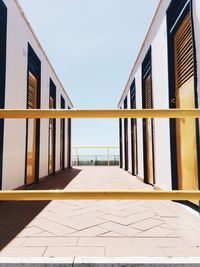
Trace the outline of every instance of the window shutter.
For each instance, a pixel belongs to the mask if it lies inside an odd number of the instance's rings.
[[[151,88],[151,75],[149,75],[145,80],[145,101],[146,107],[144,108],[148,109],[151,109],[152,107],[152,103]]]
[[[31,72],[29,72],[28,87],[28,109],[37,109],[37,80]]]
[[[175,35],[174,38],[175,64],[176,82],[176,86],[177,90],[179,88],[194,75],[193,60],[193,47],[192,32],[190,15],[188,14],[180,26]]]

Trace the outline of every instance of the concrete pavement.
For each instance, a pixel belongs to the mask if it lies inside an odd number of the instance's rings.
[[[115,201],[53,201],[49,202],[45,201],[27,202],[0,202],[0,209],[1,214],[0,227],[0,247],[1,245],[0,257],[129,257],[133,256],[168,257],[175,257],[200,256],[200,220],[198,213],[192,212],[183,207],[179,204],[169,201]],[[117,167],[83,167],[76,169],[68,170],[37,185],[35,189],[54,189],[77,190],[153,190],[151,186],[143,184],[142,182]]]

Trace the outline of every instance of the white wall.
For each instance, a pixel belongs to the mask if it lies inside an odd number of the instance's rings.
[[[169,0],[162,0],[160,4],[149,30],[142,47],[135,64],[128,81],[119,103],[119,107],[130,90],[131,81],[136,77],[136,92],[137,108],[143,108],[141,103],[142,99],[141,93],[142,91],[141,84],[141,64],[151,44],[152,47],[152,77],[153,99],[153,109],[169,109],[168,82],[168,60],[167,37],[166,11],[171,1]],[[156,185],[161,188],[170,189],[172,188],[171,175],[170,142],[170,138],[169,119],[154,119],[154,141],[155,163],[155,175]],[[199,85],[200,70],[200,0],[193,0],[193,14],[196,50],[198,79],[197,78],[198,96],[200,93],[200,83]],[[143,153],[142,130],[142,124],[141,120],[138,120],[138,127],[137,131],[138,137],[138,157],[139,171],[138,176],[144,177],[143,170]],[[199,105],[200,107],[200,98],[198,98]]]
[[[138,159],[138,177],[144,178],[143,152],[143,128],[142,119],[137,119],[137,139]],[[141,69],[140,67],[136,74],[135,78],[136,88],[136,108],[141,110],[142,106],[142,96],[141,77]],[[132,173],[132,168],[133,168],[132,164],[132,160],[131,141],[131,119],[128,119],[128,147],[129,163],[129,167],[128,171]],[[122,119],[122,127],[123,147],[123,168],[125,168],[124,145],[124,119]],[[127,95],[128,103],[128,107],[130,110],[130,90],[129,90]],[[127,86],[129,86],[130,87],[133,81],[134,80],[130,80]],[[122,108],[124,107],[122,104]]]
[[[149,49],[149,47],[152,42],[157,34],[157,32],[163,19],[166,15],[166,11],[171,1],[172,0],[161,0],[155,14],[151,24],[145,38],[140,51],[132,69],[127,83],[125,87],[119,102],[118,105],[118,106],[122,106],[124,99],[130,88],[131,81],[132,81],[141,65]]]
[[[137,119],[137,140],[138,158],[138,176],[142,178],[144,178],[144,172],[143,153],[143,120],[141,119]],[[138,109],[142,109],[142,96],[141,73],[141,67],[140,67],[137,72],[135,76],[136,88],[136,108]]]
[[[168,78],[168,62],[167,39],[167,29],[166,18],[165,16],[160,24],[160,27],[152,43],[152,77],[153,99],[153,109],[169,109]],[[162,188],[171,189],[171,171],[170,148],[170,140],[169,119],[154,119],[154,142],[155,164],[155,181],[158,186]]]
[[[158,109],[169,108],[168,99],[168,67],[167,44],[166,10],[171,0],[163,0],[160,5],[153,22],[151,25],[142,47],[130,76],[119,104],[121,106],[126,96],[129,95],[131,83],[135,77],[136,84],[136,105],[137,109],[142,109],[142,88],[141,65],[151,44],[152,47],[152,79],[153,101],[153,107]],[[156,185],[160,187],[160,188],[171,189],[171,171],[170,148],[170,144],[169,119],[156,119],[154,122],[154,142],[155,164],[155,175]],[[138,161],[138,176],[144,178],[143,146],[143,128],[142,119],[137,119],[137,129]],[[129,138],[129,147],[131,147],[131,141]],[[129,152],[129,158],[131,158],[131,149]]]
[[[27,103],[26,99],[27,95],[27,87],[28,41],[41,61],[41,109],[49,109],[49,79],[51,78],[55,84],[57,89],[56,93],[57,103],[57,108],[60,108],[60,95],[62,94],[65,100],[67,106],[72,107],[71,103],[56,75],[44,53],[16,3],[15,0],[4,0],[8,12],[7,27],[7,50],[6,75],[5,109],[25,109]],[[12,189],[24,185],[25,173],[25,151],[26,129],[26,122],[24,119],[18,120],[9,120],[5,120],[4,141],[3,168],[3,189]],[[48,135],[49,119],[41,119],[40,140],[40,167],[39,172],[40,178],[48,174]],[[60,121],[57,119],[56,144],[56,171],[60,169]],[[67,151],[66,153],[66,163],[67,161]],[[66,133],[67,131],[67,122],[66,124]]]

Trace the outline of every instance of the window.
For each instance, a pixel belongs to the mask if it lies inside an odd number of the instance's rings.
[[[26,147],[26,154],[25,177],[25,185],[28,186],[39,181],[39,156],[40,134],[40,119],[27,119],[27,124]],[[40,90],[41,68],[41,63],[39,59],[33,50],[29,43],[28,46],[28,66],[27,89],[27,109],[40,109]]]
[[[146,182],[153,185],[155,181],[154,176],[154,149],[153,130],[154,132],[153,123],[153,119],[143,119],[143,136],[144,158],[144,176],[145,182]],[[151,48],[150,48],[143,62],[142,67],[142,99],[143,109],[151,109],[153,108],[153,104],[152,95],[153,97],[152,88],[152,76],[151,55]]]
[[[49,121],[49,169],[49,175],[53,175],[55,174],[56,156],[56,119],[50,118]],[[52,80],[50,78],[50,88],[49,105],[49,109],[56,109],[56,87]]]
[[[192,1],[184,0],[181,1],[173,0],[170,5],[167,11],[168,42],[169,82],[169,104],[170,108],[178,108],[182,109],[187,108],[198,108],[196,81],[197,77],[196,70],[195,39],[194,37],[192,15]],[[172,180],[173,189],[188,190],[198,190],[199,186],[199,173],[198,166],[200,163],[199,151],[198,147],[199,141],[198,124],[198,120],[187,118],[183,120],[177,119],[170,119],[171,162]],[[183,152],[187,150],[187,154]]]
[[[132,174],[136,176],[138,172],[138,168],[137,153],[137,119],[133,118],[131,120],[131,142],[132,160]],[[136,93],[135,78],[130,88],[130,97],[131,109],[136,109]]]

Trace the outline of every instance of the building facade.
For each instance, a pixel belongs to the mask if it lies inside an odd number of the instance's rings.
[[[0,109],[72,109],[72,104],[39,42],[32,30],[24,14],[16,0],[0,0],[0,105]],[[0,189],[4,190],[27,187],[40,181],[40,179],[48,175],[53,175],[57,172],[71,166],[70,152],[71,142],[71,121],[68,119],[6,119],[0,121]]]
[[[118,108],[125,109],[170,109],[199,108],[200,100],[199,96],[200,88],[200,68],[199,64],[200,54],[200,0],[161,0],[135,63],[128,80],[118,105]],[[165,189],[191,189],[198,190],[200,181],[199,119],[120,119],[120,149],[121,161],[120,166],[145,182],[150,184],[156,188]]]

